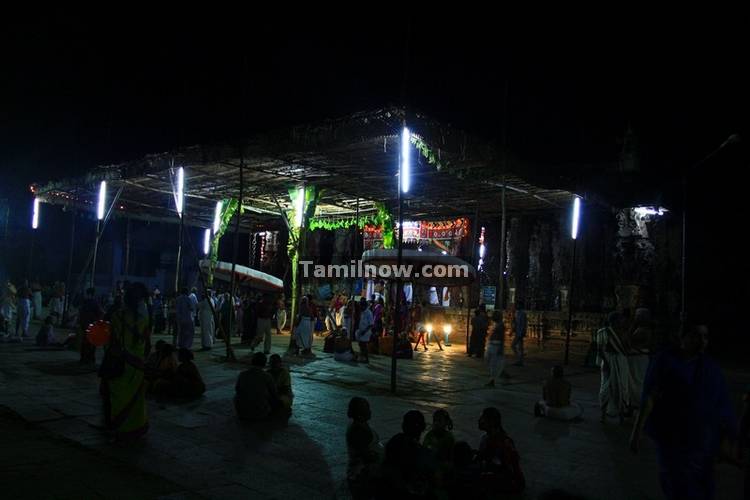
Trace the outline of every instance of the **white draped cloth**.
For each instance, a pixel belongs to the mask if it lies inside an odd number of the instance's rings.
[[[212,347],[214,341],[215,325],[214,313],[211,306],[213,305],[213,298],[205,298],[198,304],[199,317],[201,332],[201,339],[202,347]]]
[[[635,395],[632,389],[629,359],[621,339],[611,327],[604,327],[597,332],[598,357],[602,373],[599,397],[601,407],[609,415],[621,415],[629,408],[631,404],[637,402],[641,394]]]
[[[314,323],[314,318],[306,316],[302,316],[294,332],[297,343],[300,348],[304,350],[312,347]]]

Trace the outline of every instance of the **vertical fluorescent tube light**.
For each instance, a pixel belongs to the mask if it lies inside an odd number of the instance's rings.
[[[99,191],[97,210],[97,220],[104,220],[104,214],[106,199],[106,181],[101,181]]]
[[[299,187],[297,191],[297,195],[295,201],[295,227],[302,227],[303,221],[303,216],[305,193],[305,187]]]
[[[580,211],[580,198],[576,197],[574,200],[572,221],[571,232],[571,236],[573,240],[577,239],[579,225]]]
[[[218,232],[220,224],[221,210],[222,210],[223,202],[219,200],[216,204],[215,213],[213,224],[213,233],[215,234]]]
[[[204,235],[203,250],[205,255],[209,255],[210,250],[211,230],[212,229],[209,228],[205,229]]]
[[[38,228],[39,218],[39,213],[40,203],[39,199],[35,197],[33,203],[32,229],[36,229]]]
[[[410,130],[405,126],[402,133],[401,167],[400,174],[401,193],[408,193],[410,188]]]
[[[179,216],[181,217],[183,212],[184,200],[184,171],[183,167],[179,167],[177,175],[177,184],[176,205],[176,209]]]

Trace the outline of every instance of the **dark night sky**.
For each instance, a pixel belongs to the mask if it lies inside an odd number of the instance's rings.
[[[113,162],[194,143],[226,139],[275,126],[318,119],[401,101],[406,23],[396,23],[392,12],[352,16],[350,20],[299,16],[296,20],[197,13],[143,16],[118,13],[96,19],[70,14],[49,13],[32,19],[5,20],[0,125],[0,169],[15,174],[3,190],[84,170],[96,164]],[[748,83],[743,62],[741,20],[702,23],[689,28],[624,26],[619,28],[602,21],[597,29],[581,30],[573,26],[520,30],[503,17],[486,19],[476,13],[452,16],[415,16],[411,24],[405,103],[435,117],[484,136],[497,138],[502,122],[502,93],[506,75],[510,74],[510,145],[519,158],[543,166],[593,164],[617,159],[619,137],[631,122],[649,159],[649,171],[669,172],[696,161],[746,124]]]

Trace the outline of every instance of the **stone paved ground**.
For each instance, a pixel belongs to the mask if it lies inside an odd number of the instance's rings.
[[[453,346],[445,352],[416,352],[414,360],[399,360],[399,383],[397,396],[389,393],[390,358],[373,357],[370,366],[340,363],[320,351],[322,342],[316,338],[315,360],[286,359],[292,372],[295,395],[294,414],[287,428],[241,426],[233,417],[232,399],[235,379],[245,365],[221,361],[222,348],[195,356],[208,388],[204,398],[190,402],[149,401],[150,431],[147,439],[135,448],[112,447],[94,426],[101,422],[97,375],[78,367],[76,353],[69,351],[42,351],[28,344],[0,344],[0,403],[28,423],[19,431],[19,422],[3,413],[0,484],[21,484],[9,498],[323,498],[348,498],[344,478],[346,463],[345,433],[347,400],[355,394],[369,398],[373,412],[372,426],[384,441],[399,430],[402,413],[415,407],[428,414],[438,408],[447,408],[454,421],[456,438],[478,444],[477,417],[484,406],[500,407],[505,425],[521,453],[528,486],[524,498],[535,498],[544,491],[559,488],[586,498],[608,500],[661,498],[656,477],[654,449],[646,439],[640,456],[627,453],[628,430],[613,422],[601,426],[597,418],[598,373],[581,368],[580,356],[573,357],[568,373],[576,398],[585,408],[584,422],[569,424],[533,418],[532,408],[551,365],[560,359],[559,351],[531,351],[525,368],[509,367],[510,377],[495,389],[484,388],[484,366],[480,360],[466,358],[463,346]],[[741,474],[727,465],[719,466],[719,498],[739,498]],[[59,494],[60,474],[31,472],[92,468],[94,462],[100,481],[83,481],[71,473],[65,495]],[[729,377],[736,391],[750,380],[747,368],[731,367]],[[289,337],[274,337],[273,352],[284,352]],[[238,346],[237,355],[246,357],[249,351]],[[138,479],[128,482],[122,479],[133,475]],[[37,481],[48,476],[52,481]]]

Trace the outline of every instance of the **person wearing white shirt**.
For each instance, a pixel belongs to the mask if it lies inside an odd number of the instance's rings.
[[[365,363],[369,363],[368,346],[372,333],[372,328],[374,324],[373,314],[365,298],[360,299],[360,305],[361,311],[359,324],[356,332],[355,337],[360,347],[360,360]]]

